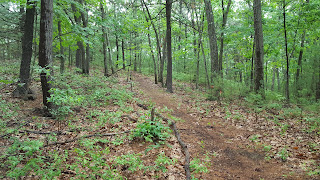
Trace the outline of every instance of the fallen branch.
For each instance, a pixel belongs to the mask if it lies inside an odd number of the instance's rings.
[[[45,145],[42,147],[46,147],[60,144],[64,144],[76,141],[81,139],[93,137],[99,136],[98,137],[108,136],[112,136],[116,135],[123,134],[131,132],[132,131],[129,130],[125,131],[116,133],[112,133],[98,134],[87,135],[77,138],[76,138],[69,140],[61,142],[56,142]]]
[[[187,145],[183,142],[179,133],[176,125],[175,122],[165,117],[161,114],[160,113],[156,113],[152,112],[153,115],[153,113],[157,116],[161,118],[167,123],[168,123],[171,129],[173,129],[176,138],[182,149],[185,156],[185,163],[184,167],[186,175],[186,179],[189,180],[191,179],[190,166],[190,154],[187,148]],[[148,107],[145,105],[141,104],[137,104],[137,105],[145,110],[148,110]]]
[[[64,135],[67,133],[62,131],[57,131],[49,132],[37,131],[25,130],[23,131],[19,131],[19,133],[28,133],[32,134],[30,133],[35,134],[53,134],[60,135]]]
[[[137,120],[128,115],[122,115],[121,118],[125,117],[129,119],[130,121],[137,122]]]

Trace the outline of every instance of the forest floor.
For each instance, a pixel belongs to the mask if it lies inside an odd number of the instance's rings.
[[[283,142],[281,138],[286,139],[290,141],[292,137],[277,137],[281,139],[277,141],[275,136],[274,141],[267,139],[262,139],[260,135],[269,133],[266,128],[261,128],[267,124],[258,121],[243,123],[239,122],[235,123],[230,118],[226,118],[226,112],[220,103],[205,100],[199,92],[192,91],[186,92],[186,89],[190,88],[190,84],[184,84],[176,87],[173,94],[167,92],[159,85],[155,85],[152,78],[134,72],[132,78],[136,85],[137,90],[143,91],[144,96],[154,102],[158,108],[168,108],[172,110],[172,115],[180,120],[177,125],[183,140],[187,145],[192,157],[201,159],[208,162],[209,172],[203,174],[198,178],[205,179],[287,179],[316,179],[320,177],[313,177],[306,175],[306,171],[302,170],[301,164],[308,162],[306,161],[302,162],[301,160],[315,159],[319,161],[319,154],[313,153],[303,150],[297,150],[303,145],[301,144],[296,147],[292,142],[288,148],[296,152],[291,152],[289,160],[282,161],[280,156],[273,153],[273,158],[268,159],[269,155],[263,149],[264,146],[271,147],[263,144],[264,143],[259,141],[268,141],[275,146],[281,146],[285,146],[287,142]],[[240,107],[234,107],[234,111],[239,111]],[[319,138],[315,138],[313,142],[319,142]],[[203,107],[210,108],[207,112]],[[255,119],[253,113],[251,119]],[[309,158],[306,158],[307,154],[309,154]],[[278,131],[276,128],[272,130]]]
[[[44,116],[43,109],[40,82],[36,80],[32,82],[32,89],[37,93],[37,98],[33,102],[11,97],[11,92],[16,88],[14,83],[1,84],[0,95],[0,126],[0,178],[7,179],[13,178],[34,179],[124,179],[163,179],[176,180],[185,179],[185,173],[184,169],[185,157],[177,140],[173,134],[165,139],[162,145],[139,138],[139,132],[156,122],[149,123],[151,109],[145,110],[138,105],[143,104],[150,107],[155,107],[156,112],[176,122],[177,128],[190,153],[191,159],[191,172],[194,179],[216,180],[223,179],[252,179],[256,180],[269,179],[319,179],[320,159],[319,150],[320,134],[301,131],[307,125],[302,122],[298,121],[300,112],[279,112],[276,116],[287,113],[280,123],[271,117],[273,112],[254,112],[247,108],[242,107],[238,102],[230,103],[206,100],[202,91],[195,90],[190,83],[175,82],[174,93],[168,93],[159,84],[155,84],[150,77],[132,72],[129,79],[126,73],[121,73],[116,77],[101,79],[102,74],[97,71],[88,76],[69,74],[62,77],[61,90],[57,91],[57,100],[61,99],[65,104],[67,100],[84,99],[79,107],[76,102],[71,108],[72,112],[63,121]],[[158,125],[164,128],[168,124],[157,117]],[[162,133],[158,136],[165,137]],[[6,79],[12,79],[11,75]]]

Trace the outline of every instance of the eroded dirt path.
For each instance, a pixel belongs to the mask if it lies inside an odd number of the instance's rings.
[[[290,171],[285,167],[289,165],[274,159],[267,161],[265,159],[265,154],[253,147],[246,147],[245,143],[251,134],[250,132],[231,126],[225,125],[224,120],[213,115],[213,113],[206,113],[193,112],[191,106],[182,94],[184,92],[179,92],[172,94],[165,92],[165,90],[158,85],[154,84],[151,78],[138,74],[133,74],[132,79],[135,84],[135,88],[143,92],[146,98],[155,103],[156,107],[167,107],[173,110],[172,115],[183,120],[176,123],[183,140],[187,145],[192,158],[198,158],[202,160],[206,159],[212,164],[208,167],[209,172],[195,177],[202,179],[289,179],[305,179],[302,174],[299,178],[297,175],[288,177],[282,175],[288,175]]]

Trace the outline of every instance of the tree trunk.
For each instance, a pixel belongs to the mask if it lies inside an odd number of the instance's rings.
[[[59,20],[58,23],[58,29],[59,37],[60,53],[60,72],[61,74],[64,73],[65,66],[63,65],[65,65],[64,54],[64,48],[62,44],[62,35],[61,24],[61,20]]]
[[[286,5],[285,0],[283,0],[283,23],[285,39],[285,45],[286,61],[286,70],[285,79],[286,77],[285,86],[285,95],[287,102],[288,104],[290,100],[289,87],[289,78],[290,80],[289,73],[289,64],[288,47],[287,38],[286,21],[286,15],[285,11]]]
[[[108,49],[107,47],[108,51],[109,57],[109,66],[111,67],[111,71],[113,75],[114,73],[113,62],[112,61],[111,46],[108,35],[108,32],[106,32],[106,40]]]
[[[214,76],[219,72],[218,61],[218,51],[216,33],[214,21],[214,17],[212,12],[212,8],[211,1],[209,0],[204,0],[205,4],[205,10],[207,18],[208,28],[208,32],[210,48],[211,66],[211,83],[213,83]]]
[[[167,91],[171,93],[173,93],[172,82],[172,55],[171,38],[171,16],[172,0],[166,0],[166,17],[167,31],[166,35],[167,39],[167,78],[166,83],[167,81]]]
[[[154,66],[154,72],[155,84],[159,83],[158,82],[157,77],[157,65],[154,54],[153,49],[151,42],[150,32],[149,34],[150,27],[148,27],[148,35],[147,33],[148,37],[148,41],[150,48],[152,58]]]
[[[222,29],[220,37],[220,50],[218,63],[220,75],[223,76],[222,69],[223,54],[224,46],[224,31],[227,21],[228,14],[230,9],[231,4],[231,0],[228,1],[227,9],[225,12],[224,7],[224,0],[221,0],[222,4],[222,10],[223,16]]]
[[[84,54],[84,50],[83,48],[82,65],[82,73],[85,74],[89,74],[89,70],[90,54],[90,48],[89,43],[87,43],[86,44],[86,49]],[[88,12],[84,13],[86,12],[81,11],[81,16],[83,23],[83,27],[86,28],[87,28],[88,24]],[[87,40],[87,42],[89,41],[89,35],[86,31],[86,35],[85,36]],[[80,4],[84,5],[83,4],[83,0],[80,0]]]
[[[167,58],[167,34],[164,39],[163,45],[162,56],[160,63],[159,78],[159,82],[161,82],[163,88],[164,87],[165,87],[163,76],[164,68],[164,64]]]
[[[104,67],[104,76],[107,77],[109,76],[108,69],[107,57],[107,53],[106,36],[105,27],[106,26],[102,25],[102,39],[103,47]],[[106,21],[105,20],[105,13],[104,8],[101,0],[100,5],[101,14],[102,22]]]
[[[125,68],[125,57],[124,44],[124,40],[123,37],[121,43],[122,53],[123,67],[124,70]]]
[[[295,82],[296,86],[296,95],[299,89],[300,90],[301,90],[301,86],[299,81],[300,79],[300,73],[302,73],[302,63],[303,51],[305,38],[306,30],[304,30],[304,31],[301,38],[301,43],[300,47],[299,56],[297,64],[298,66],[297,68],[295,81],[297,82]]]
[[[272,80],[271,91],[274,91],[275,78],[276,72],[276,68],[273,68],[273,73]]]
[[[53,108],[53,104],[47,100],[51,95],[52,94],[48,91],[51,89],[52,85],[52,78],[53,74],[52,67],[52,45],[53,23],[53,0],[41,0],[41,9],[40,30],[39,55],[39,64],[41,67],[46,69],[46,71],[42,71],[40,75],[42,89],[43,97],[43,103],[48,109],[52,109]]]
[[[320,59],[318,56],[318,81],[316,91],[316,96],[315,97],[317,101],[320,101]]]
[[[32,55],[33,32],[34,26],[35,5],[36,4],[31,3],[30,0],[27,1],[27,6],[32,6],[29,8],[27,8],[26,13],[24,27],[24,33],[22,39],[22,54],[20,68],[19,82],[17,88],[14,90],[13,95],[15,97],[24,97],[28,94],[32,94],[32,93],[29,87],[30,81],[30,67]]]
[[[116,33],[116,68],[118,68],[119,58],[119,43],[118,36]]]
[[[155,34],[157,45],[158,54],[160,65],[161,63],[163,60],[162,61],[161,50],[160,41],[158,33],[158,31],[157,31],[155,26],[152,20],[154,18],[152,18],[148,8],[144,1],[145,0],[141,0],[141,2],[144,6],[145,7],[149,18],[152,26],[155,33]],[[163,86],[163,74],[159,72],[159,79],[158,77],[159,82],[161,82]],[[161,72],[161,69],[160,70]]]
[[[254,62],[255,68],[255,75],[254,80],[255,88],[255,92],[261,94],[263,98],[265,97],[264,90],[264,79],[263,81],[264,75],[264,62],[263,57],[264,59],[263,39],[262,19],[261,6],[261,0],[254,0],[254,4],[253,8],[254,14],[254,20],[255,40],[255,64]]]

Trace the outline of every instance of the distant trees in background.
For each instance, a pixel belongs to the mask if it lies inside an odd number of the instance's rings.
[[[206,0],[202,1],[194,0],[179,1],[163,0],[129,0],[109,1],[77,0],[55,0],[53,5],[52,48],[52,63],[60,66],[60,73],[67,71],[66,67],[75,66],[81,73],[89,74],[91,65],[103,67],[105,76],[109,76],[121,68],[131,67],[135,70],[153,74],[155,78],[155,83],[160,82],[171,93],[175,88],[170,78],[195,82],[197,89],[200,85],[207,86],[217,92],[221,92],[227,82],[231,82],[242,84],[256,92],[273,91],[280,93],[289,101],[304,98],[312,100],[320,99],[320,60],[319,47],[320,1],[299,0],[301,1],[258,0],[251,1],[245,0],[236,1],[228,0]],[[30,83],[30,73],[34,67],[35,61],[42,60],[43,55],[34,50],[43,48],[41,41],[41,34],[40,11],[41,2],[32,0],[24,1],[7,1],[1,1],[0,8],[1,19],[0,24],[0,61],[9,60],[21,60],[21,65],[18,92]]]

